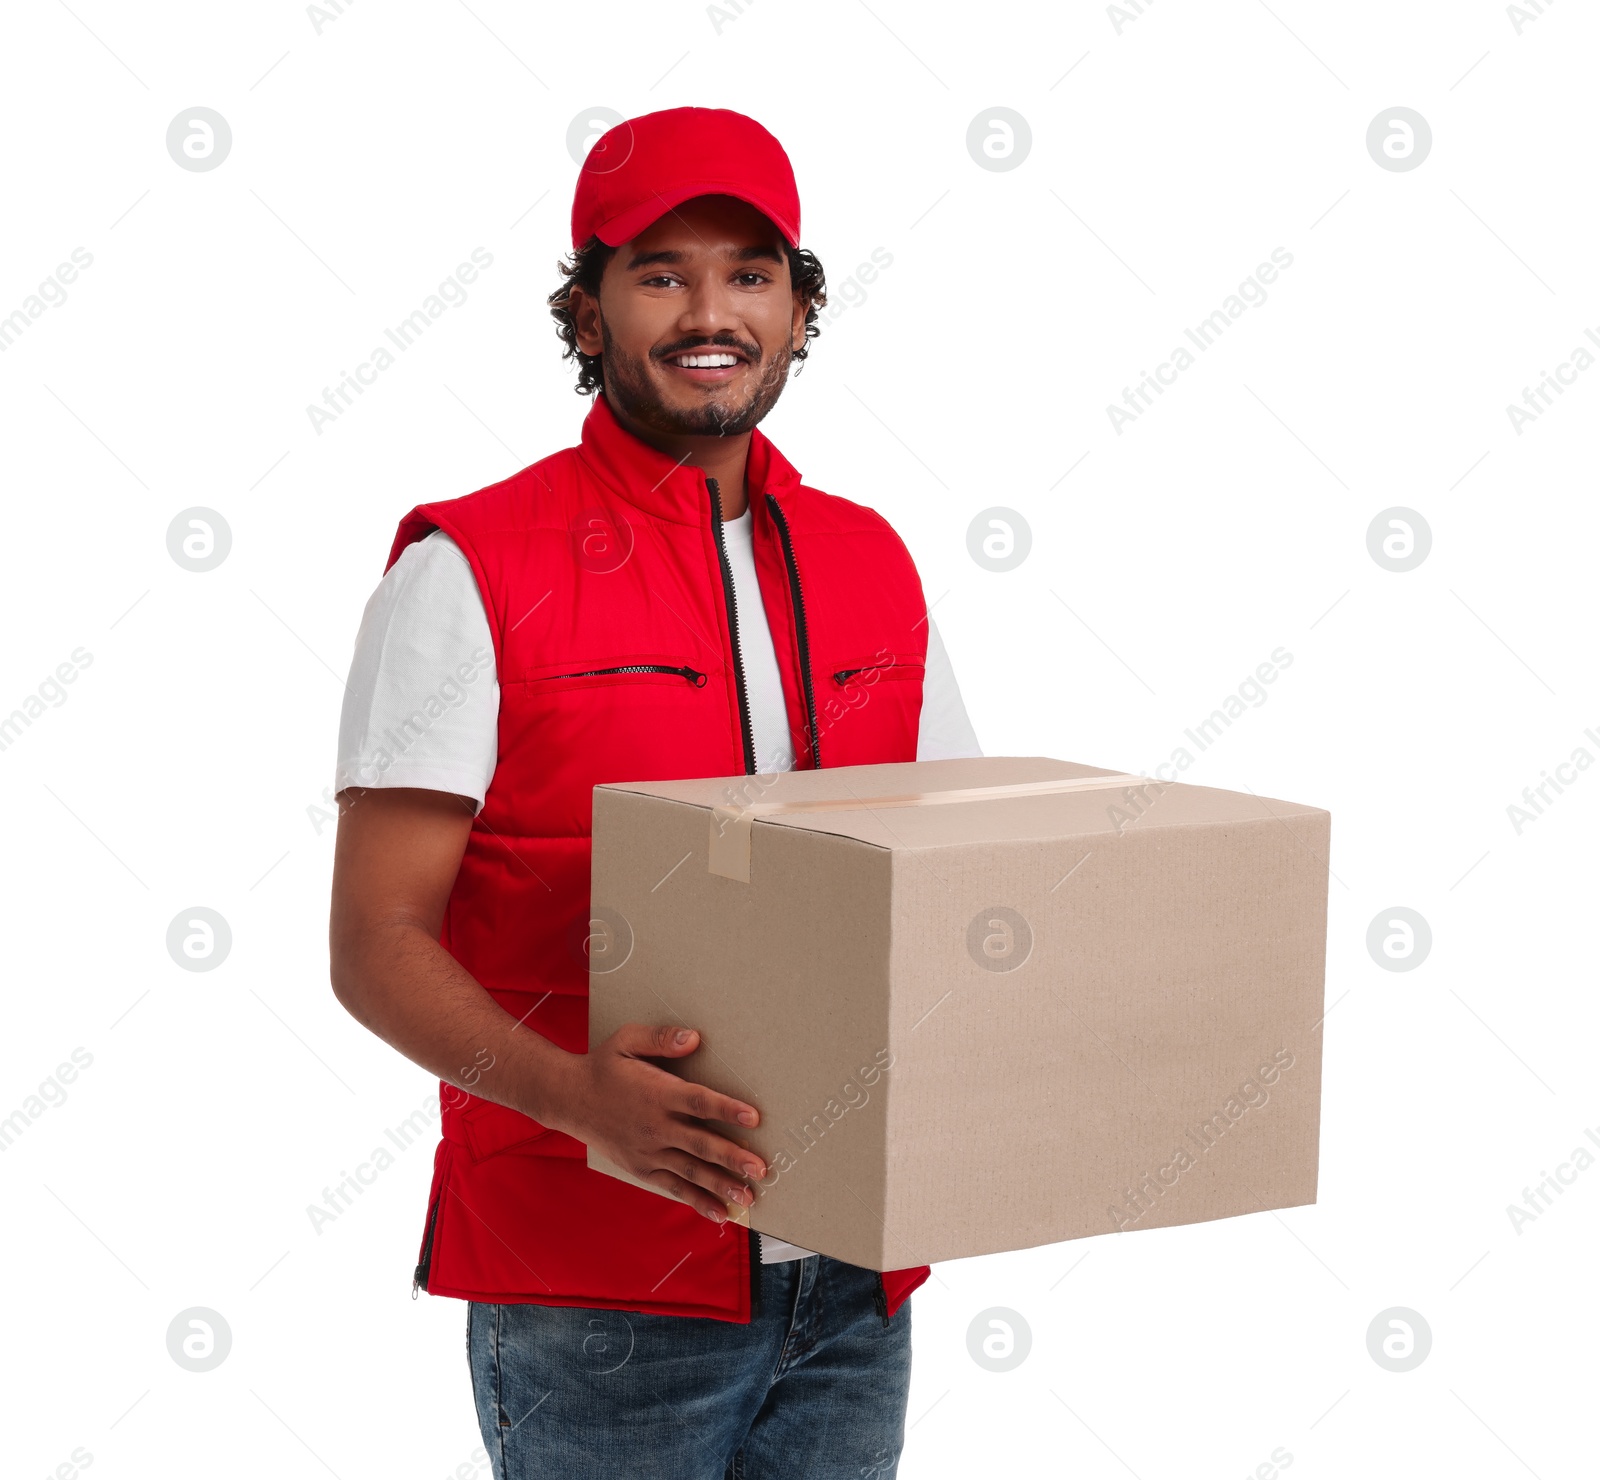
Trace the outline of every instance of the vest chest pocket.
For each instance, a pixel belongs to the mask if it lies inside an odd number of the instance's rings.
[[[824,738],[824,754],[831,744],[833,765],[861,764],[882,760],[903,750],[907,759],[915,757],[925,665],[920,655],[900,656],[881,648],[873,653],[831,660],[817,672],[818,727]]]
[[[552,803],[558,791],[582,797],[585,813],[592,782],[669,775],[708,775],[734,769],[724,757],[729,731],[726,688],[705,657],[669,651],[623,652],[610,651],[540,664],[510,683],[501,683],[500,761],[501,765],[521,754],[549,789]],[[562,813],[561,826],[572,826],[571,818]]]

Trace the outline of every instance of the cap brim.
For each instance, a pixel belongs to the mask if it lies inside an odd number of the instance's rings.
[[[651,200],[631,208],[597,226],[594,233],[604,244],[615,247],[631,240],[664,215],[685,201],[704,195],[728,195],[746,202],[768,218],[791,247],[798,247],[798,237],[775,206],[742,186],[713,180],[685,182],[666,191],[656,192]]]

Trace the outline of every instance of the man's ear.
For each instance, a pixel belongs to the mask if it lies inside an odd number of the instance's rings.
[[[600,355],[603,349],[603,339],[600,331],[598,297],[580,288],[572,290],[572,315],[575,338],[579,349],[587,355]]]
[[[796,293],[791,326],[791,354],[805,347],[805,321],[808,304]]]

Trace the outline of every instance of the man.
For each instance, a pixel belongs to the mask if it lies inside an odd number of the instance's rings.
[[[468,1351],[480,1426],[499,1480],[526,1477],[893,1477],[901,1449],[910,1358],[910,1295],[928,1268],[875,1273],[763,1236],[732,1220],[758,1197],[763,1161],[705,1123],[758,1125],[760,1108],[694,1084],[694,1029],[633,1023],[587,1052],[588,882],[592,786],[617,780],[759,773],[979,753],[910,556],[887,522],[864,506],[811,489],[757,427],[806,351],[825,292],[821,265],[799,246],[799,202],[787,154],[759,123],[727,110],[681,108],[634,118],[599,138],[581,169],[572,214],[573,256],[550,306],[584,392],[597,392],[579,443],[468,497],[420,506],[405,517],[358,636],[340,734],[338,834],[330,936],[333,990],[357,1019],[441,1079],[442,1128],[413,1287],[469,1301]],[[587,1169],[586,1144],[677,1201]]]

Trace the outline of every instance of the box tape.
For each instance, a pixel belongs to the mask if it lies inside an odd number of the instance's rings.
[[[748,884],[752,822],[774,816],[810,813],[881,809],[1002,799],[1154,784],[1160,786],[1171,785],[1152,777],[1123,774],[1070,778],[974,788],[957,788],[903,793],[884,797],[760,802],[716,806],[711,810],[708,872]]]

